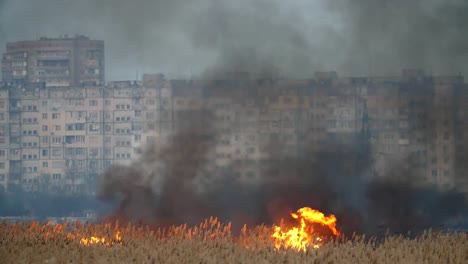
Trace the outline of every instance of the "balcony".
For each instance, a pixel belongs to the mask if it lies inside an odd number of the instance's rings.
[[[14,149],[17,151],[11,150],[10,149],[10,153],[9,160],[12,161],[20,161],[21,159],[21,155],[19,149]]]
[[[21,110],[21,108],[19,107],[11,106],[10,104],[9,111],[12,112],[20,112]]]

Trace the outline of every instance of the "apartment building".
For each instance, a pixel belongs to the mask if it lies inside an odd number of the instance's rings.
[[[7,44],[5,53],[3,54],[1,72],[2,70],[3,81],[17,86],[24,85],[29,82],[45,82],[47,87],[82,86],[104,86],[104,42],[90,39],[84,36],[76,36],[72,37],[64,36],[59,38],[43,38],[33,41],[20,41]]]
[[[316,74],[313,78],[300,80],[249,79],[197,80],[167,80],[160,74],[144,75],[142,82],[131,81],[109,82],[107,86],[52,87],[42,83],[26,83],[20,87],[6,83],[0,91],[0,186],[12,191],[19,187],[31,191],[60,191],[93,193],[99,173],[113,164],[129,164],[140,156],[144,148],[154,143],[164,144],[169,136],[188,129],[203,131],[215,131],[214,147],[208,152],[208,160],[201,173],[207,182],[227,173],[237,180],[251,183],[277,179],[283,172],[272,169],[281,159],[302,157],[314,151],[321,152],[320,146],[354,146],[340,150],[360,152],[356,142],[368,139],[370,155],[370,174],[377,177],[394,173],[394,164],[404,164],[422,183],[436,185],[442,188],[458,187],[468,192],[464,159],[467,152],[464,98],[468,95],[467,88],[460,76],[434,77],[415,70],[406,70],[401,76],[364,78],[340,77],[334,72]],[[342,173],[353,173],[358,160],[342,160]]]

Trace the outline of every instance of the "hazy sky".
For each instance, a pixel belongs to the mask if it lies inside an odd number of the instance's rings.
[[[137,72],[162,72],[174,77],[216,73],[231,70],[244,70],[258,72],[277,72],[294,77],[311,76],[314,71],[337,70],[340,75],[396,75],[403,68],[417,67],[436,74],[454,74],[461,72],[468,77],[468,36],[466,29],[468,22],[468,1],[464,0],[301,0],[291,1],[267,0],[108,0],[0,0],[0,50],[4,52],[6,42],[35,39],[42,36],[55,37],[65,34],[83,34],[95,39],[105,40],[106,50],[106,80],[134,79]]]

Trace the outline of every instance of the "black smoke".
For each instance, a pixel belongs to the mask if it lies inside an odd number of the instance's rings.
[[[226,130],[217,128],[215,114],[206,106],[201,110],[193,110],[186,118],[174,121],[174,126],[179,128],[165,140],[161,140],[148,147],[141,158],[129,167],[113,166],[105,173],[100,186],[100,198],[108,199],[120,198],[121,208],[109,217],[129,221],[140,221],[157,226],[188,223],[195,224],[208,217],[215,216],[225,221],[231,221],[235,230],[246,224],[250,226],[276,223],[282,218],[301,207],[307,206],[338,216],[340,228],[347,234],[355,232],[374,234],[383,234],[387,229],[395,233],[418,232],[428,228],[444,228],[448,220],[463,216],[468,207],[462,194],[455,190],[442,190],[435,186],[425,184],[425,175],[419,170],[412,167],[410,159],[404,159],[396,162],[388,161],[391,169],[376,177],[373,173],[373,162],[370,143],[371,133],[366,124],[371,121],[367,114],[362,115],[362,127],[358,133],[345,133],[338,135],[329,132],[320,142],[309,138],[314,122],[303,124],[304,130],[297,132],[297,143],[292,150],[287,140],[278,135],[263,140],[268,156],[260,160],[254,159],[234,160],[220,168],[213,168],[214,150],[222,138],[229,134]],[[399,88],[405,98],[416,98],[431,83],[430,79],[419,81],[402,81]],[[428,143],[435,140],[427,127],[419,126],[433,119],[426,116],[415,116],[413,133],[422,132]],[[248,183],[240,182],[239,169],[253,165],[256,169],[259,178]],[[431,117],[442,108],[427,98],[422,109]],[[230,129],[243,129],[238,123],[233,123]],[[411,96],[405,93],[407,86],[411,86]],[[236,94],[230,89],[226,93]],[[258,137],[266,136],[256,132]],[[243,101],[237,98],[238,104]],[[257,82],[249,82],[255,86]]]

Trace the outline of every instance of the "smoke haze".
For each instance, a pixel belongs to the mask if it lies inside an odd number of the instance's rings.
[[[466,62],[468,58],[468,38],[466,34],[468,3],[463,0],[372,1],[368,0],[299,1],[259,0],[223,1],[203,0],[190,1],[140,0],[130,1],[114,0],[81,1],[43,0],[39,1],[11,0],[1,0],[0,5],[0,44],[3,51],[7,42],[37,38],[42,36],[55,37],[65,34],[84,34],[96,39],[103,39],[106,44],[107,76],[109,80],[135,79],[135,72],[163,72],[175,77],[187,77],[192,73],[196,75],[212,74],[228,70],[240,70],[261,73],[280,73],[290,77],[309,77],[314,71],[336,70],[342,75],[395,75],[403,68],[419,68],[439,74],[468,73]]]
[[[99,198],[106,200],[121,199],[120,208],[109,218],[127,221],[141,221],[151,225],[196,224],[212,215],[233,223],[233,231],[239,231],[243,224],[250,226],[275,223],[300,207],[309,206],[330,214],[335,214],[344,233],[361,232],[373,234],[383,234],[387,228],[393,232],[417,232],[430,227],[438,228],[451,219],[462,215],[468,208],[463,195],[454,190],[441,191],[434,186],[421,185],[422,172],[412,168],[406,156],[403,161],[390,164],[391,170],[377,178],[370,177],[372,165],[368,142],[360,133],[341,142],[331,139],[314,142],[304,140],[296,154],[287,151],[282,138],[268,141],[268,157],[257,165],[259,180],[247,184],[240,182],[235,172],[243,165],[232,161],[220,170],[207,172],[207,166],[213,163],[213,152],[220,138],[226,137],[226,133],[215,129],[212,114],[209,110],[193,111],[191,120],[167,139],[148,147],[141,157],[130,166],[113,166],[105,174],[100,185]],[[243,162],[260,162],[254,159]],[[427,108],[428,112],[436,110]]]

